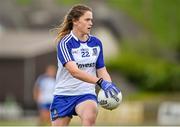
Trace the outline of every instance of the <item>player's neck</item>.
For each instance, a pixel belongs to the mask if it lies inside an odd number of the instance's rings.
[[[83,42],[87,41],[88,37],[88,35],[86,34],[84,34],[80,32],[77,30],[73,29],[72,31],[75,36],[81,41],[85,41]]]

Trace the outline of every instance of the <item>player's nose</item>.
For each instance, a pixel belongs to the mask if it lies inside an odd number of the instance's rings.
[[[90,26],[93,26],[93,22],[91,20],[90,22]]]

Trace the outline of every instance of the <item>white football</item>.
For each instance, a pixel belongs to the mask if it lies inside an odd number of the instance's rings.
[[[122,100],[122,93],[121,92],[117,95],[111,96],[113,97],[107,97],[109,98],[106,97],[104,91],[101,89],[98,94],[98,101],[101,107],[106,108],[104,109],[112,110],[118,107],[120,104]]]

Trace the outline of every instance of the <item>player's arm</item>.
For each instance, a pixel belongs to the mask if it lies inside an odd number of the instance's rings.
[[[91,75],[86,72],[79,69],[74,61],[70,61],[65,64],[65,67],[73,77],[86,82],[96,84],[100,86],[105,92],[105,94],[108,98],[108,94],[109,92],[112,97],[113,93],[118,94],[120,92],[118,88],[112,83],[111,84],[111,79],[108,73],[107,72],[106,68],[104,67],[100,69],[98,69],[99,76],[101,76],[104,78],[99,78],[95,76]],[[106,80],[102,79],[105,78],[106,78]],[[105,81],[108,80],[110,81]]]
[[[101,42],[99,39],[98,44],[98,45],[100,49],[99,55],[96,62],[96,70],[97,68],[96,72],[98,77],[103,79],[104,80],[109,81],[107,82],[111,82],[111,78],[109,74],[106,69],[104,61],[103,51],[103,47]]]
[[[97,69],[97,75],[99,78],[103,78],[103,79],[108,81],[111,82],[111,78],[108,72],[107,71],[106,67],[101,67],[103,68]]]
[[[38,102],[38,99],[40,92],[38,84],[35,84],[33,90],[33,97],[34,101]]]
[[[98,77],[91,75],[86,72],[79,69],[74,61],[70,61],[66,63],[65,66],[66,68],[73,77],[86,82],[96,84],[96,82],[100,79]]]

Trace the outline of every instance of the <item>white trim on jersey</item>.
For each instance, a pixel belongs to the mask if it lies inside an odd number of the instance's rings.
[[[71,32],[70,34],[74,37],[74,38],[76,41],[80,40],[74,35],[72,31]]]
[[[72,36],[70,33],[65,39],[60,42],[60,48],[62,52],[62,54],[66,62],[70,61],[71,59],[71,58],[68,51],[66,43],[72,38]]]

